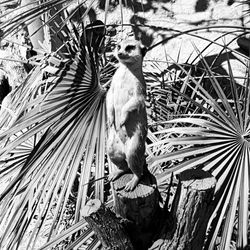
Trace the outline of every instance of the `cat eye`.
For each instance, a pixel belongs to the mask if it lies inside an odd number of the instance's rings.
[[[125,49],[126,52],[130,52],[136,48],[136,46],[132,45],[128,45]]]

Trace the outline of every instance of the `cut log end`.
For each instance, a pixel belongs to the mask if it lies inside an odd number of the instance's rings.
[[[133,250],[134,248],[128,236],[116,215],[99,200],[94,199],[91,200],[82,208],[81,213],[84,218],[89,225],[95,233],[98,238],[102,244],[103,249],[109,250],[112,249],[129,250]]]
[[[114,208],[116,213],[123,218],[125,218],[131,221],[137,225],[145,225],[145,220],[147,225],[151,219],[149,217],[153,216],[159,207],[159,193],[156,184],[156,180],[154,176],[148,173],[143,176],[139,183],[133,191],[128,192],[124,190],[126,183],[132,179],[133,174],[125,174],[118,179],[113,182],[114,196],[115,204]]]
[[[181,250],[202,249],[206,233],[207,224],[209,220],[212,209],[212,202],[216,181],[215,177],[209,173],[199,169],[190,169],[182,172],[179,176],[179,182],[172,205],[171,212],[175,221],[172,230],[167,234],[163,249],[174,250],[176,249]]]
[[[93,199],[93,200],[88,201],[86,205],[82,208],[81,213],[81,214],[83,217],[87,217],[91,215],[92,214],[97,212],[101,206],[101,201],[97,199]]]
[[[156,184],[156,180],[154,176],[148,172],[142,178],[139,183],[133,191],[127,192],[124,189],[126,185],[132,178],[134,174],[125,174],[123,175],[113,182],[114,200],[114,210],[116,214],[125,219],[127,226],[127,231],[133,243],[136,247],[136,249],[147,249],[150,244],[151,244],[151,240],[156,231],[159,224],[160,216],[161,212],[159,204],[160,195]]]
[[[115,191],[119,193],[122,197],[124,197],[128,199],[136,199],[139,197],[144,198],[142,197],[146,197],[150,195],[155,191],[156,187],[156,180],[149,175],[144,175],[143,177],[133,191],[128,192],[124,190],[125,187],[128,182],[133,178],[133,174],[129,173],[130,174],[125,174],[113,182],[113,186]]]
[[[183,187],[187,188],[188,187],[198,191],[213,189],[214,188],[216,184],[216,180],[214,176],[208,172],[198,169],[189,169],[184,171],[180,174],[179,178],[183,186]]]

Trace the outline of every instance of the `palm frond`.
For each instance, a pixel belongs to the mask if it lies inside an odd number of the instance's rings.
[[[17,100],[13,105],[17,112],[15,121],[9,124],[8,113],[2,120],[8,129],[0,134],[1,139],[6,143],[0,150],[1,159],[6,162],[1,169],[1,173],[10,176],[18,169],[18,173],[14,175],[6,188],[0,197],[3,207],[8,208],[6,213],[1,215],[1,224],[5,225],[1,245],[13,249],[17,249],[26,232],[32,228],[30,224],[36,217],[27,246],[34,246],[46,221],[50,218],[51,227],[48,231],[48,240],[55,237],[62,229],[66,208],[71,203],[75,206],[73,224],[81,220],[80,211],[82,206],[86,202],[91,178],[102,180],[95,182],[95,196],[104,201],[103,191],[104,187],[105,129],[105,91],[100,84],[93,59],[84,46],[80,46],[79,52],[73,54],[70,59],[61,59],[51,55],[46,58],[43,64],[32,71],[25,84],[17,90],[18,95],[12,97]],[[39,140],[31,146],[26,154],[20,150],[26,143],[39,135]],[[20,152],[20,161],[17,157],[16,152]],[[94,162],[96,171],[91,169]],[[72,192],[76,193],[76,198],[72,197]],[[37,93],[42,89],[42,93]]]
[[[182,101],[188,108],[183,115],[181,112],[177,118],[170,118],[161,123],[161,127],[153,133],[160,139],[147,146],[155,150],[148,151],[153,152],[148,158],[149,165],[162,165],[164,171],[157,177],[161,179],[167,178],[172,172],[177,173],[189,168],[200,168],[210,172],[217,178],[217,185],[213,203],[214,209],[209,222],[208,229],[208,236],[206,244],[206,249],[213,249],[218,243],[219,238],[220,249],[228,249],[231,243],[233,231],[235,230],[235,220],[237,220],[237,246],[242,249],[248,245],[248,226],[249,221],[248,214],[249,174],[249,120],[248,116],[249,110],[249,76],[246,77],[244,86],[239,86],[234,78],[231,62],[228,55],[227,60],[229,72],[227,77],[230,79],[231,99],[226,95],[225,90],[221,88],[221,83],[201,52],[194,46],[195,49],[203,65],[203,73],[197,76],[180,64],[173,62],[179,68],[180,72],[176,80],[163,85],[165,89],[157,88],[157,92],[162,95],[167,92],[179,94],[177,98],[167,99],[165,105],[158,102],[159,108],[164,108],[168,107],[169,103],[174,102],[179,106]],[[204,87],[204,79],[209,80],[210,86],[213,86],[209,90]],[[226,45],[223,52],[228,53]],[[162,71],[174,74],[166,70]],[[250,69],[246,67],[247,73]]]
[[[13,32],[17,32],[25,23],[30,23],[36,19],[36,18],[40,18],[40,16],[48,11],[55,6],[59,4],[62,4],[67,2],[67,0],[51,0],[41,3],[37,0],[36,0],[24,6],[17,7],[15,10],[16,13],[19,13],[19,15],[14,16],[14,19],[10,20],[7,22],[3,22],[0,24],[0,28],[2,32],[1,40],[7,36],[11,33]],[[11,13],[7,12],[0,16],[1,19],[4,18],[9,14]]]

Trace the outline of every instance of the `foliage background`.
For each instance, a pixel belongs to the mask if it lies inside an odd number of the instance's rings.
[[[110,12],[107,18],[107,23],[120,24],[121,19],[124,24],[129,23],[136,24],[133,29],[137,37],[140,37],[146,46],[151,46],[159,41],[174,34],[176,30],[198,29],[205,27],[204,32],[192,32],[195,34],[209,39],[213,41],[223,33],[233,31],[234,34],[230,34],[224,39],[217,40],[222,46],[233,39],[238,31],[239,35],[242,30],[237,31],[235,27],[228,29],[218,28],[213,31],[207,29],[207,26],[217,24],[248,26],[247,20],[248,16],[245,16],[244,9],[248,9],[248,5],[241,5],[232,1],[188,1],[173,1],[149,1],[142,4],[140,1],[134,1],[130,6],[127,0],[128,8],[122,8],[122,16],[120,10],[120,2],[116,1],[112,1]],[[203,61],[204,54],[212,61],[218,61],[214,68],[219,68],[220,74],[230,74],[231,68],[239,81],[244,80],[246,66],[242,68],[242,63],[237,58],[237,53],[233,55],[228,66],[228,55],[226,52],[224,59],[217,60],[216,54],[221,51],[221,46],[215,45],[214,43],[210,45],[208,40],[209,48],[199,58],[197,56],[198,51],[202,51],[206,44],[205,39],[183,35],[169,41],[163,46],[158,46],[151,50],[148,54],[145,61],[149,62],[153,61],[156,62],[155,67],[160,69],[165,68],[164,64],[173,58],[180,65],[188,60],[194,63],[193,59]],[[23,52],[23,47],[17,46],[7,42],[2,47],[5,52],[1,52],[4,58],[6,55],[6,51],[9,51],[7,57],[24,60],[25,56],[25,48]],[[11,77],[11,83],[18,86],[22,80],[18,81],[22,75],[18,73],[16,75],[10,74],[16,66],[16,73],[23,67],[15,62],[10,63],[6,61],[2,61],[4,68]],[[103,9],[96,12],[101,19],[105,19],[104,2],[101,1],[97,5]],[[157,142],[148,147],[148,154],[152,153],[162,142]],[[23,39],[24,49],[28,43],[24,38],[24,34],[19,33],[17,36],[18,44],[21,36]],[[118,32],[118,36],[122,37],[126,33],[130,32],[130,28],[125,26],[125,33]],[[184,112],[180,110],[181,112],[170,113],[170,116],[176,117]],[[238,48],[235,40],[230,44],[230,48]],[[150,139],[153,141],[159,138],[152,133]],[[180,68],[173,67],[172,71],[173,75],[177,72]],[[197,49],[197,53],[192,53],[194,49],[192,42],[194,42]],[[152,71],[149,69],[145,68],[146,75]],[[88,229],[86,234],[90,237],[91,233]],[[20,58],[16,58],[16,49]],[[161,116],[165,122],[167,116]],[[184,72],[188,75],[182,67],[181,69],[182,73]],[[29,146],[37,142],[31,141]],[[162,182],[167,180],[165,175]],[[159,168],[154,171],[162,171]],[[80,240],[84,241],[83,235]],[[81,223],[79,227],[84,226]],[[21,73],[25,76],[25,72]],[[156,78],[160,81],[160,77]],[[89,159],[89,163],[93,160]],[[68,238],[64,235],[64,239]],[[143,11],[138,10],[143,9]]]

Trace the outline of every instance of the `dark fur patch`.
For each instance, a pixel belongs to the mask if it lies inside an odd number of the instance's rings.
[[[147,52],[147,47],[143,46],[141,46],[141,53],[143,58],[146,54]]]

